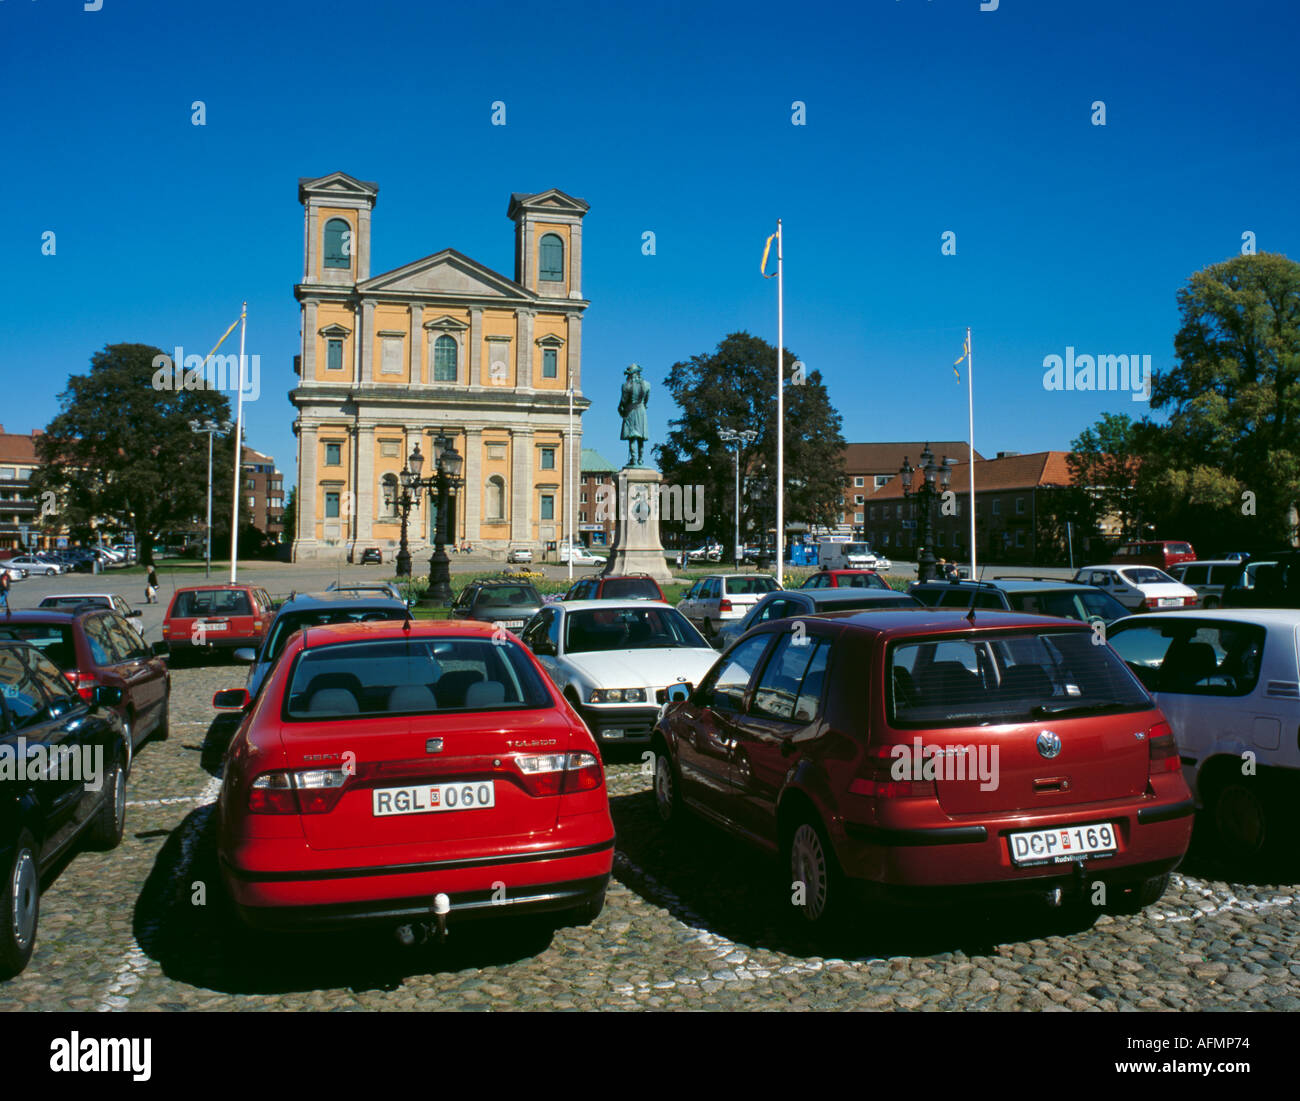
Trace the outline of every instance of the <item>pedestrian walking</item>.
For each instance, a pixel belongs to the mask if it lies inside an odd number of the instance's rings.
[[[157,597],[158,583],[158,579],[155,566],[151,563],[148,570],[146,582],[146,602],[151,604],[158,603]]]
[[[2,603],[7,613],[9,610],[9,594],[11,583],[10,576],[7,569],[0,569],[0,605]]]

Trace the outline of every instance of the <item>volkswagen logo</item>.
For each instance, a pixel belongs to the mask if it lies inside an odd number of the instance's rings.
[[[426,753],[432,754],[441,752],[443,748],[443,738],[431,738],[426,741]]]
[[[1062,746],[1060,737],[1052,731],[1042,731],[1038,736],[1036,742],[1037,749],[1041,756],[1047,759],[1055,758],[1060,753]]]

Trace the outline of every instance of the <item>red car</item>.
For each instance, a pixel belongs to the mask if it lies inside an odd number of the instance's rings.
[[[828,569],[819,571],[809,576],[800,587],[804,589],[851,587],[860,588],[872,588],[886,590],[890,588],[876,571],[867,569],[852,569],[836,570]]]
[[[273,618],[274,610],[270,596],[260,587],[242,584],[193,586],[179,589],[173,594],[162,627],[162,638],[168,642],[173,653],[198,652],[205,648],[231,649],[258,646]]]
[[[566,919],[588,922],[600,912],[612,868],[614,835],[600,754],[586,727],[524,646],[485,623],[409,620],[336,624],[310,628],[293,635],[252,705],[243,688],[216,694],[214,706],[249,709],[227,752],[218,813],[219,858],[224,880],[244,921],[259,927],[300,928],[372,923],[393,926],[405,942],[428,932],[430,923],[532,911],[561,911]]]
[[[1197,555],[1192,545],[1184,541],[1153,540],[1149,541],[1127,543],[1116,548],[1111,559],[1111,564],[1120,565],[1148,565],[1164,570],[1178,563],[1197,560]]]
[[[661,819],[672,824],[687,806],[761,847],[785,854],[802,916],[817,924],[848,908],[850,895],[865,894],[898,901],[930,901],[943,894],[1029,892],[1058,905],[1066,899],[1100,900],[1094,886],[1104,882],[1111,908],[1134,908],[1156,901],[1188,847],[1194,810],[1170,727],[1139,681],[1107,645],[1095,645],[1089,624],[1010,613],[980,613],[973,621],[960,612],[922,609],[872,613],[835,613],[802,619],[802,633],[785,621],[755,627],[727,651],[687,700],[670,702],[654,730],[655,796]]]

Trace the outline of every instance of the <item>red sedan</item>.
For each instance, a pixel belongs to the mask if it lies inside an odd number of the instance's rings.
[[[300,631],[285,647],[255,702],[241,688],[216,694],[214,706],[249,709],[228,750],[219,807],[219,856],[224,879],[241,915],[252,925],[283,928],[324,927],[369,923],[392,925],[404,940],[452,920],[535,911],[560,911],[565,920],[590,921],[600,912],[612,868],[614,833],[599,750],[580,719],[523,645],[485,623],[408,621],[331,624]]]

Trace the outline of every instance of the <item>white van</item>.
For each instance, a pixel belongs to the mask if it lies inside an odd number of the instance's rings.
[[[879,559],[866,542],[821,541],[818,545],[818,565],[825,565],[830,569],[841,569],[876,568]]]

